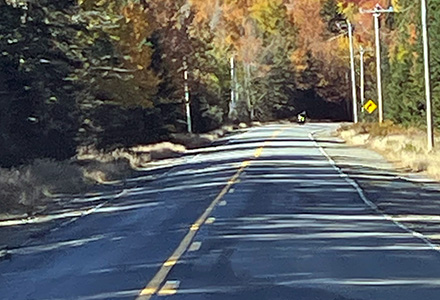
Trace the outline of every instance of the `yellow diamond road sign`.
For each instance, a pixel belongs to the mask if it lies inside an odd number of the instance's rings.
[[[376,104],[373,100],[369,100],[364,106],[365,110],[369,113],[371,114],[376,110],[378,106]]]

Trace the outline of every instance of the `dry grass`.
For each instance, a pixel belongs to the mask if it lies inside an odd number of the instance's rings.
[[[89,182],[96,184],[111,184],[112,182],[120,180],[128,177],[134,173],[134,171],[130,164],[128,160],[122,159],[115,159],[117,160],[106,162],[101,162],[97,160],[92,160],[84,161],[80,162],[83,173],[84,178]]]
[[[183,155],[186,149],[183,145],[166,142],[152,145],[141,145],[126,149],[119,149],[109,152],[102,151],[89,147],[84,147],[79,150],[76,159],[77,163],[81,165],[84,171],[84,176],[88,179],[100,184],[104,184],[124,178],[128,177],[134,173],[137,169],[145,167],[149,162],[163,159],[179,157]]]
[[[367,134],[373,137],[384,137],[392,135],[406,134],[410,133],[419,132],[419,130],[412,128],[407,129],[397,125],[390,121],[386,121],[382,124],[376,123],[365,123],[349,124],[341,126],[339,132],[351,131],[357,134]]]
[[[84,193],[96,184],[104,184],[125,178],[134,173],[136,169],[154,160],[176,157],[182,155],[187,149],[183,146],[166,142],[154,145],[140,146],[127,149],[118,149],[108,153],[91,148],[80,148],[76,158],[71,161],[58,162],[47,160],[36,160],[31,164],[19,168],[7,169],[0,169],[0,212],[10,214],[34,213],[45,210],[54,194],[71,194]]]
[[[233,131],[235,127],[229,126],[225,126],[220,129],[204,134],[175,134],[171,136],[171,142],[182,145],[189,149],[193,149],[198,148],[209,146],[213,142],[218,139],[225,136],[229,132]],[[235,129],[246,128],[244,123],[243,123],[236,127]]]
[[[182,155],[187,150],[184,146],[167,142],[151,145],[142,145],[126,149],[117,149],[111,152],[106,152],[98,150],[94,148],[84,147],[79,150],[76,158],[80,161],[91,161],[98,162],[103,164],[117,162],[121,165],[121,161],[126,161],[130,167],[134,169],[145,165],[153,160],[178,157]]]
[[[366,146],[381,153],[389,160],[395,163],[398,167],[408,169],[414,172],[424,172],[429,176],[440,181],[440,152],[436,151],[430,152],[427,151],[427,138],[426,133],[418,129],[412,128],[405,128],[395,125],[389,122],[383,124],[363,123],[352,125],[346,125],[340,128],[338,132],[341,137],[351,145],[355,145]]]
[[[21,214],[26,213],[31,214],[45,210],[54,194],[71,194],[84,193],[96,184],[104,184],[125,178],[134,173],[136,169],[154,160],[181,156],[187,149],[183,146],[166,142],[153,145],[139,146],[128,149],[120,149],[110,152],[106,152],[84,147],[79,149],[77,157],[71,161],[58,162],[47,160],[37,160],[29,165],[12,169],[0,169],[0,212],[10,214]]]
[[[207,135],[207,136],[198,135],[194,134],[173,134],[171,137],[171,141],[176,144],[183,145],[189,149],[191,149],[209,146],[215,139]]]
[[[197,135],[182,134],[174,136],[173,141],[150,145],[141,145],[127,149],[119,149],[109,152],[99,151],[91,147],[83,147],[79,149],[76,157],[70,161],[57,162],[48,160],[37,160],[29,165],[13,169],[0,169],[0,213],[13,214],[33,214],[45,210],[55,194],[71,194],[84,193],[96,184],[104,184],[123,179],[128,177],[134,173],[136,169],[144,167],[151,161],[179,157],[183,155],[187,148],[196,148],[210,145],[215,140],[234,129],[230,127],[225,127],[207,134]]]
[[[0,213],[13,214],[32,214],[44,211],[51,202],[51,198],[57,194],[74,194],[83,193],[89,190],[96,184],[103,184],[128,177],[133,173],[135,169],[153,160],[176,157],[182,155],[187,149],[183,146],[166,142],[153,145],[139,146],[128,149],[118,149],[108,153],[91,148],[81,148],[76,158],[71,161],[56,162],[49,160],[36,160],[31,164],[19,168],[7,169],[0,169]]]
[[[191,149],[209,146],[212,142],[223,136],[234,129],[226,126],[222,128],[206,134],[177,134],[173,135],[170,142],[164,142],[152,145],[141,145],[126,149],[119,149],[109,152],[100,151],[89,147],[83,147],[79,149],[76,159],[79,164],[83,166],[85,178],[101,184],[110,182],[130,176],[135,170],[145,167],[152,161],[179,157],[183,155],[188,148]]]
[[[47,160],[36,160],[33,164],[13,169],[0,169],[0,212],[13,213],[21,213],[25,212],[29,213],[44,209],[49,198],[54,194],[62,192],[65,193],[80,193],[84,192],[88,189],[89,185],[84,179],[83,172],[81,168],[68,162],[58,162]]]

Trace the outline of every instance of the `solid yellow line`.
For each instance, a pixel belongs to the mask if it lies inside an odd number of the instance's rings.
[[[153,278],[148,284],[140,293],[136,300],[150,300],[152,296],[156,294],[172,269],[178,262],[179,260],[191,245],[192,241],[202,225],[204,224],[214,209],[235,183],[245,169],[250,165],[250,161],[244,161],[235,175],[229,180],[227,184],[204,212],[190,228],[188,232],[177,248],[167,261],[162,266]],[[256,150],[255,157],[261,156],[264,146]],[[278,136],[283,130],[278,130],[272,136],[272,138]],[[265,142],[265,146],[269,143]]]

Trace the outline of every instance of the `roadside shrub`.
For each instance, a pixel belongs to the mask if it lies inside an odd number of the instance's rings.
[[[4,212],[25,211],[27,212],[34,211],[39,207],[43,208],[47,204],[46,200],[55,194],[60,193],[82,193],[88,188],[88,184],[84,180],[83,172],[81,168],[72,164],[68,161],[60,162],[46,159],[44,160],[35,160],[32,164],[16,168],[6,169],[0,169],[0,211]]]

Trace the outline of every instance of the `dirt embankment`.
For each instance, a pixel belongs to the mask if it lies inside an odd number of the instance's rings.
[[[413,128],[405,128],[395,125],[389,121],[383,124],[371,123],[364,123],[345,125],[338,130],[338,134],[348,143],[352,145],[365,146],[378,152],[401,168],[414,172],[422,172],[436,180],[440,180],[440,152],[436,150],[429,153],[427,149],[427,136],[425,132],[419,129]]]
[[[78,149],[78,154],[69,161],[36,160],[31,164],[11,169],[0,169],[0,220],[19,216],[24,217],[45,212],[49,207],[54,205],[54,199],[64,194],[83,194],[96,188],[96,186],[106,184],[129,177],[137,170],[147,167],[149,163],[158,160],[181,157],[187,149],[207,146],[217,139],[232,131],[233,127],[228,126],[207,134],[176,134],[172,136],[170,141],[152,145],[141,145],[130,148],[119,149],[109,152],[99,151],[92,148],[84,148]],[[62,206],[62,202],[57,204]]]

